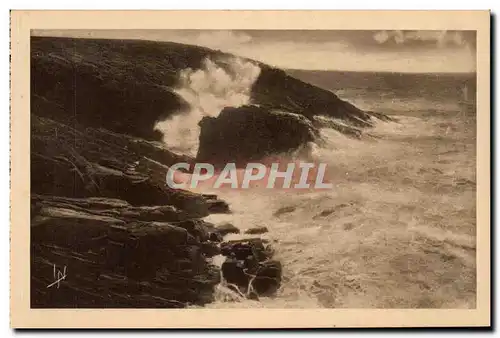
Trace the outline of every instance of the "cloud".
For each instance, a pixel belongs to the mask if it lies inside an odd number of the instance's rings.
[[[395,30],[391,31],[380,31],[373,34],[373,39],[378,45],[393,47],[426,47],[449,48],[458,48],[471,47],[469,40],[470,40],[470,34],[459,32],[461,31],[442,31],[428,30],[408,31]]]
[[[475,55],[467,52],[459,52],[447,49],[438,49],[423,51],[417,53],[413,51],[395,52],[391,50],[367,53],[356,50],[337,43],[321,44],[283,44],[264,45],[258,48],[242,48],[232,52],[238,54],[260,60],[272,65],[284,68],[303,69],[337,70],[342,71],[377,71],[422,73],[429,72],[433,73],[456,72],[475,72]]]

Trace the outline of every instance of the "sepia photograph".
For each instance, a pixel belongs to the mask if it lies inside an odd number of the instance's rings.
[[[478,310],[478,156],[479,38],[477,29],[420,29],[364,28],[238,28],[225,29],[180,28],[30,28],[27,48],[29,112],[23,127],[29,136],[24,149],[29,148],[25,221],[25,245],[28,310],[53,309],[152,309],[220,311],[232,309],[372,310]],[[489,231],[489,213],[480,226]],[[480,112],[489,123],[489,110]],[[489,23],[489,15],[478,16]],[[489,126],[483,134],[489,139]]]

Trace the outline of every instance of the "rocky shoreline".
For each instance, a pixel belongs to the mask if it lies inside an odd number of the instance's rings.
[[[32,308],[54,307],[101,308],[142,307],[183,307],[191,305],[202,305],[214,301],[214,287],[221,282],[221,277],[234,286],[233,291],[257,300],[259,295],[269,295],[276,291],[281,281],[281,263],[270,260],[273,251],[266,242],[258,238],[224,242],[223,236],[215,226],[200,219],[189,219],[173,206],[134,207],[127,202],[119,199],[93,197],[85,198],[72,198],[41,195],[31,195],[33,209],[31,227],[32,255],[31,266]],[[226,259],[221,267],[210,264],[209,258],[222,254]],[[55,270],[64,272],[65,278],[59,283],[53,284]]]
[[[202,305],[213,301],[214,288],[221,280],[221,268],[224,278],[238,286],[245,293],[253,274],[256,291],[269,292],[263,277],[271,275],[267,261],[270,257],[270,250],[263,256],[264,243],[256,239],[250,242],[224,242],[223,238],[228,232],[201,219],[211,213],[230,213],[229,205],[213,195],[202,195],[180,190],[170,190],[163,181],[171,161],[178,161],[176,155],[152,143],[100,129],[71,126],[32,114],[32,172],[37,174],[31,185],[31,307],[184,307],[190,305]],[[220,254],[228,258],[222,267],[211,265],[207,259]],[[53,286],[55,270],[65,272],[65,278]]]
[[[156,123],[186,109],[186,104],[173,90],[181,70],[202,66],[204,58],[231,57],[226,54],[200,47],[171,43],[144,41],[50,38],[31,38],[31,306],[35,308],[144,308],[200,306],[214,301],[215,288],[221,281],[236,293],[252,299],[273,294],[279,289],[283,269],[280,262],[273,260],[273,250],[268,242],[257,236],[268,230],[263,227],[250,231],[254,238],[233,241],[223,239],[228,229],[219,228],[202,219],[211,214],[231,212],[229,204],[218,197],[169,188],[165,181],[168,168],[178,162],[192,163],[196,160],[234,161],[243,162],[277,152],[289,151],[313,140],[318,135],[314,117],[320,115],[344,119],[348,125],[338,125],[341,132],[356,134],[358,129],[371,126],[375,115],[364,112],[341,100],[333,94],[291,77],[284,72],[259,63],[262,73],[252,89],[252,105],[225,109],[218,119],[204,119],[198,159],[172,153],[160,142],[162,135],[154,128]],[[211,263],[216,255],[224,261],[218,266]]]

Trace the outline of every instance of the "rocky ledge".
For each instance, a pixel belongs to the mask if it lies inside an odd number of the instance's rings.
[[[32,256],[31,264],[32,284],[32,307],[106,307],[182,307],[188,304],[203,304],[213,301],[213,288],[219,281],[219,269],[206,263],[206,257],[211,254],[208,227],[202,220],[186,218],[186,214],[172,206],[136,207],[123,200],[108,198],[71,198],[36,195],[31,197],[33,208],[37,210],[32,217],[31,226]],[[64,273],[65,277],[61,282],[48,288],[54,281],[54,270]]]
[[[98,197],[80,198],[59,197],[33,194],[31,198],[32,207],[31,232],[32,251],[31,258],[31,269],[32,307],[39,308],[49,307],[106,308],[135,307],[183,307],[190,304],[201,305],[214,301],[214,287],[221,282],[221,276],[233,286],[235,292],[248,294],[253,299],[276,292],[281,280],[281,266],[279,262],[269,260],[273,251],[260,239],[221,242],[223,237],[219,229],[201,219],[190,219],[186,213],[171,206],[133,206],[124,200]],[[221,267],[210,264],[208,259],[216,255],[222,255],[227,258]]]
[[[121,134],[116,134],[104,129],[70,125],[31,114],[32,141],[31,146],[31,303],[34,307],[181,307],[191,304],[204,304],[213,300],[213,288],[219,281],[219,269],[207,263],[207,257],[218,252],[210,239],[209,229],[214,227],[200,219],[212,213],[230,213],[228,204],[214,196],[196,194],[186,191],[168,189],[164,180],[169,164],[178,161],[178,157],[154,143]],[[33,103],[37,109],[58,109],[57,105],[34,98]],[[52,284],[63,276],[63,281]]]
[[[230,213],[229,205],[214,195],[206,195],[168,188],[164,181],[169,165],[183,159],[166,150],[159,144],[97,128],[69,124],[31,114],[32,140],[31,218],[31,306],[37,308],[57,308],[184,307],[190,305],[201,305],[214,301],[214,288],[221,280],[221,275],[245,291],[253,283],[240,277],[234,280],[237,271],[244,276],[251,274],[261,276],[255,280],[254,298],[259,294],[269,293],[271,286],[263,288],[262,276],[270,274],[266,266],[269,256],[252,259],[239,253],[243,244],[237,245],[231,242],[223,242],[223,237],[229,233],[225,227],[216,227],[201,218],[213,213]],[[59,108],[49,101],[40,101],[35,96],[33,103],[37,109]],[[210,264],[210,258],[216,255],[227,256],[227,262],[221,267]],[[231,263],[237,262],[229,272],[224,272]]]
[[[302,115],[274,110],[270,110],[256,106],[249,105],[236,108],[229,107],[222,110],[218,117],[204,117],[200,122],[200,145],[197,156],[197,161],[218,164],[222,164],[230,162],[245,165],[249,162],[259,160],[264,157],[282,153],[297,149],[309,142],[314,142],[319,136],[319,132],[309,119]]]

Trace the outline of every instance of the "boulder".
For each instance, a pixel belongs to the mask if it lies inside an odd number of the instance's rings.
[[[225,242],[221,244],[221,251],[222,255],[229,257],[233,257],[239,260],[244,260],[248,257],[253,256],[258,262],[263,261],[272,256],[272,248],[268,245],[266,240],[259,238],[251,238],[245,239],[233,240]]]
[[[224,236],[228,234],[238,234],[240,233],[240,229],[234,226],[233,224],[229,223],[226,223],[216,226],[215,231],[216,232],[221,236]]]
[[[210,232],[209,233],[209,240],[213,242],[222,242],[223,238],[223,236],[219,233],[216,231],[212,231]]]
[[[234,284],[242,288],[247,288],[249,281],[249,276],[245,272],[246,267],[246,263],[244,260],[240,260],[233,258],[228,258],[222,265],[221,270],[223,276],[227,283]]]
[[[244,231],[246,232],[243,233],[248,234],[260,234],[267,233],[269,231],[267,227],[263,226],[257,226],[259,227],[250,228]]]
[[[159,217],[169,217],[175,215],[181,218],[203,218],[211,213],[229,213],[229,205],[212,194],[207,196],[183,190],[169,188],[164,182],[169,167],[148,159],[133,150],[134,138],[117,134],[101,129],[96,129],[75,125],[69,126],[48,118],[42,118],[32,114],[31,119],[31,170],[32,174],[31,185],[32,192],[45,195],[60,196],[73,198],[92,197],[124,200],[132,206],[154,206]],[[129,208],[129,212],[142,213],[140,209]],[[165,151],[167,158],[172,153]],[[151,215],[149,211],[143,214]],[[159,220],[154,215],[152,219]]]
[[[219,199],[205,199],[204,204],[206,207],[206,211],[210,214],[230,214],[231,212],[228,203]]]
[[[274,260],[269,261],[261,262],[258,266],[255,273],[255,277],[252,281],[252,286],[255,292],[260,295],[269,295],[275,293],[281,285],[282,275],[282,266],[281,262]]]
[[[281,283],[282,268],[280,262],[271,260],[274,251],[267,245],[265,240],[258,238],[247,239],[230,241],[221,244],[221,254],[227,257],[221,267],[222,275],[226,282],[234,285],[238,287],[241,293],[245,294],[251,299],[258,299],[258,295],[271,295],[278,289]]]

